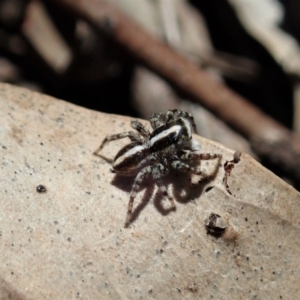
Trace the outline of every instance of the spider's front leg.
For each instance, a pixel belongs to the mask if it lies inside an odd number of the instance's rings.
[[[202,153],[199,153],[192,151],[185,150],[179,155],[179,159],[181,160],[185,160],[190,161],[190,160],[194,161],[199,160],[197,161],[206,160],[212,160],[218,158],[220,159],[223,156],[220,154]]]
[[[128,132],[119,133],[119,134],[108,135],[102,142],[99,147],[95,150],[93,154],[98,156],[100,151],[102,150],[106,143],[107,144],[109,142],[120,139],[128,137],[132,141],[134,141],[142,143],[144,142],[144,138],[137,133],[136,133],[132,131],[128,131]]]
[[[181,172],[189,173],[197,175],[201,177],[200,181],[201,180],[208,178],[213,175],[211,174],[206,174],[201,171],[200,167],[195,167],[191,166],[184,162],[180,160],[174,160],[171,164],[172,168]],[[222,157],[219,155],[215,155],[215,154],[210,157],[205,159],[211,159],[219,157]],[[207,155],[206,153],[205,155]]]
[[[210,160],[217,159],[215,158],[221,159],[222,155],[220,154],[203,153],[199,153],[192,151],[183,151],[179,156],[179,160],[177,160],[173,161],[171,165],[173,168],[182,172],[187,172],[198,175],[202,177],[201,180],[206,178],[210,176],[209,175],[202,172],[199,167],[193,167],[182,161],[193,161]]]
[[[179,160],[176,160],[171,163],[172,168],[178,171],[188,173],[194,174],[202,177],[200,178],[203,179],[206,177],[208,177],[208,175],[207,175],[201,171],[199,167],[193,167],[184,162],[183,162]]]

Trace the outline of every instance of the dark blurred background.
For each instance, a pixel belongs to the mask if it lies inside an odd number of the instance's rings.
[[[152,113],[174,107],[193,112],[196,119],[199,134],[218,141],[234,149],[256,155],[246,137],[242,135],[203,107],[177,92],[162,78],[139,63],[134,54],[129,54],[103,31],[97,29],[90,23],[68,7],[61,5],[60,1],[16,0],[0,0],[0,81],[22,86],[48,94],[88,108],[104,112],[147,118]],[[199,67],[216,80],[222,82],[289,129],[297,133],[300,131],[299,79],[300,71],[300,5],[298,0],[270,1],[212,0],[208,1],[154,0],[114,0],[108,2],[124,13],[127,18],[135,22]],[[235,112],[242,114],[248,115],[246,111]],[[280,170],[273,169],[281,176]]]

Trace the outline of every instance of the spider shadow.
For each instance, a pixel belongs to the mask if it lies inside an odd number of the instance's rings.
[[[199,200],[203,194],[209,191],[214,188],[214,184],[210,184],[216,177],[221,168],[222,170],[221,158],[219,158],[213,169],[213,172],[208,174],[205,178],[201,180],[200,178],[194,175],[197,180],[191,183],[191,174],[181,172],[177,171],[170,172],[167,176],[163,177],[163,181],[168,189],[168,191],[172,190],[172,192],[169,192],[176,202],[179,203],[186,204],[193,201]],[[163,208],[162,203],[164,199],[163,195],[158,192],[153,201],[155,206],[160,213],[164,215],[168,214],[173,209],[167,209]],[[201,166],[196,162],[193,164],[192,162],[191,166]],[[172,189],[168,188],[172,185]]]
[[[154,191],[154,184],[152,183],[150,178],[146,178],[142,183],[138,191],[138,195],[142,190],[146,190],[140,202],[133,211],[130,223],[133,223],[138,217],[141,211],[145,208],[152,196]],[[131,191],[134,181],[136,177],[136,174],[131,176],[123,176],[116,174],[111,182],[111,184],[120,189],[128,193],[128,195]],[[103,159],[111,165],[112,165],[113,161],[114,160],[103,155],[98,153],[95,151],[93,154],[98,157],[102,158]],[[129,198],[128,196],[128,200],[129,202]]]
[[[153,201],[155,207],[162,215],[166,215],[175,210],[173,207],[165,208],[162,202],[165,200],[160,190],[158,188],[155,192],[155,187],[156,185],[153,179],[151,178],[146,178],[139,188],[135,202],[139,202],[138,204],[134,205],[135,207],[133,210],[131,219],[130,224],[134,222],[139,216],[153,196],[154,192],[155,193]],[[112,181],[111,184],[129,193],[131,192],[131,188],[136,177],[127,177],[116,175]],[[140,200],[139,196],[143,191],[143,195]],[[129,202],[129,196],[128,199]]]
[[[164,183],[168,189],[169,193],[174,199],[176,203],[186,204],[199,198],[204,192],[206,186],[209,180],[204,180],[195,185],[191,185],[191,179],[190,174],[183,173],[179,172],[175,172],[170,174],[164,178]],[[169,202],[161,193],[157,193],[154,199],[154,204],[157,209],[161,214],[165,215],[164,210],[167,210],[162,206],[164,202]]]
[[[153,182],[152,178],[146,178],[142,183],[138,191],[137,192],[137,197],[135,198],[134,205],[135,208],[133,210],[131,219],[130,223],[132,223],[137,219],[141,212],[147,205],[151,198],[154,192],[154,188],[155,186]],[[117,175],[117,173],[111,182],[111,184],[120,189],[128,193],[128,197],[127,201],[129,202],[129,193],[130,193],[136,176],[125,176]],[[139,196],[143,190],[144,191],[143,195],[141,199],[140,200]],[[136,202],[140,202],[137,205],[136,204],[135,206]]]
[[[214,180],[219,170],[222,166],[219,161],[213,173],[211,174],[203,180],[199,181],[196,185],[191,183],[191,175],[189,174],[175,171],[162,178],[163,182],[167,189],[170,195],[174,198],[175,202],[186,204],[200,198],[203,193],[211,190],[214,186],[208,183]],[[139,216],[141,212],[146,206],[152,197],[154,192],[155,182],[149,175],[142,183],[138,191],[138,195],[143,191],[145,191],[140,201],[138,196],[134,199],[140,202],[135,207],[132,213],[130,224],[134,222]],[[176,210],[163,195],[159,189],[156,189],[153,201],[154,206],[161,215],[166,216],[171,212]],[[124,191],[130,193],[136,176],[129,177],[121,176],[116,174],[111,183],[111,184]],[[173,189],[169,189],[171,185]]]

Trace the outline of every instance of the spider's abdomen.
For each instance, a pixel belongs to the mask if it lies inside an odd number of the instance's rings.
[[[149,149],[137,142],[134,142],[128,145],[127,145],[120,150],[116,156],[113,163],[112,167],[112,171],[121,175],[130,175],[134,173],[138,169],[139,169],[140,164],[145,157],[149,155]]]
[[[173,145],[182,145],[188,141],[192,139],[192,129],[191,125],[189,121],[183,118],[179,118],[157,128],[151,133],[150,140],[150,152],[154,152],[163,150]]]

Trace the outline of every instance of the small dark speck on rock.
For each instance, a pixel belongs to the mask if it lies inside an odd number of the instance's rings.
[[[36,188],[36,191],[39,193],[46,193],[47,190],[45,186],[40,184],[40,186],[39,184]]]
[[[205,190],[205,193],[208,193],[210,191],[215,187],[211,186],[209,188],[208,186]]]
[[[198,287],[196,283],[194,282],[193,282],[189,284],[187,288],[188,288],[188,290],[194,293],[198,291]]]

